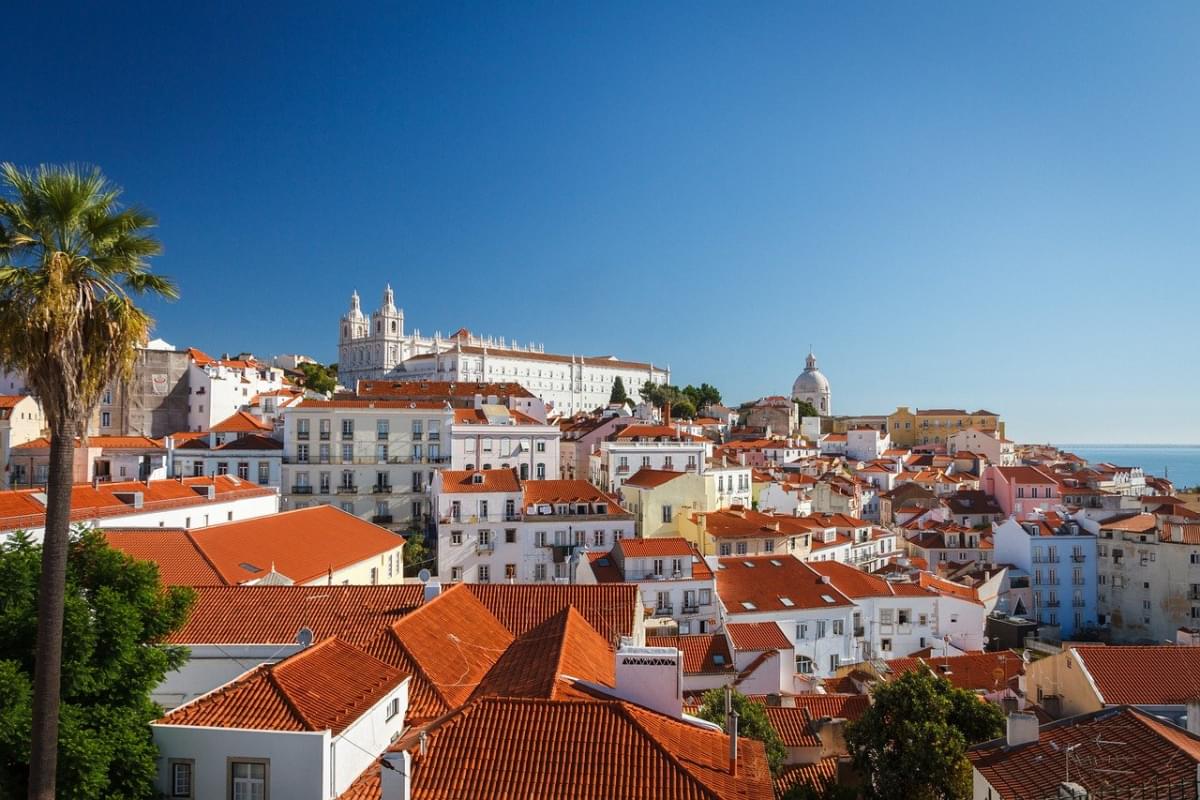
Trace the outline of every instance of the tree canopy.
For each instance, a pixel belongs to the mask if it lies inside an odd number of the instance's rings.
[[[153,798],[157,754],[149,726],[163,711],[148,698],[151,690],[187,659],[186,649],[162,643],[185,622],[195,595],[189,588],[162,588],[155,564],[137,561],[109,547],[101,533],[91,530],[72,537],[69,549],[64,625],[64,655],[62,673],[57,796],[65,798]],[[32,683],[41,546],[19,533],[0,548],[0,797],[24,797],[26,790],[32,719]]]
[[[305,387],[313,391],[324,393],[331,393],[335,391],[337,382],[336,364],[329,367],[316,363],[306,362],[299,364],[300,371],[304,373]]]
[[[609,404],[623,404],[627,402],[628,396],[622,378],[618,375],[614,381],[610,395]]]
[[[731,698],[731,707],[739,714],[738,729],[739,735],[761,741],[765,746],[768,763],[773,774],[778,774],[786,757],[786,751],[780,737],[767,716],[764,705],[754,702],[734,689]],[[727,721],[725,710],[725,688],[713,688],[703,694],[701,707],[695,716],[725,726]]]
[[[807,417],[815,417],[820,415],[817,409],[810,402],[802,400],[794,400],[797,406],[798,416],[802,418]]]
[[[878,684],[872,692],[874,702],[858,720],[848,723],[846,730],[846,743],[856,769],[863,777],[867,796],[879,800],[959,800],[971,797],[971,770],[964,754],[968,746],[1000,736],[1004,727],[1004,715],[997,706],[983,701],[973,693],[953,686],[948,680],[925,669],[904,673],[896,680]]]
[[[661,409],[669,402],[672,407],[672,416],[679,419],[694,418],[698,412],[709,405],[721,403],[721,392],[707,383],[702,383],[700,387],[689,385],[681,389],[675,385],[653,383],[648,380],[640,389],[643,399]]]

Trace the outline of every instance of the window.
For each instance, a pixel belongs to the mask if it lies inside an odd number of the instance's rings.
[[[103,393],[101,401],[103,405],[112,405],[112,389],[105,389]]]
[[[237,477],[242,480],[248,480],[249,476],[249,462],[239,462],[237,466]]]
[[[354,419],[343,419],[341,422],[341,429],[342,439],[353,439],[354,433]]]
[[[605,532],[602,530],[597,530],[593,532],[593,547],[600,548],[605,548]]]
[[[534,565],[534,582],[544,582],[546,579],[546,563],[538,563]]]
[[[536,452],[540,453],[544,453],[546,450],[546,445],[545,441],[540,441],[540,440],[536,442]]]
[[[730,543],[719,543],[719,554],[722,556],[728,556],[732,555],[732,549]]]
[[[490,583],[490,566],[486,564],[481,564],[477,567],[478,581],[481,583]]]
[[[797,673],[807,675],[812,675],[815,671],[815,662],[809,657],[802,655],[797,655],[795,660]]]
[[[504,540],[506,544],[512,544],[516,542],[516,529],[505,529],[504,534]]]
[[[516,576],[516,565],[511,563],[505,565],[505,580],[515,580]]]
[[[258,463],[258,483],[261,485],[265,485],[269,483],[270,469],[270,462],[262,461]]]
[[[388,419],[377,420],[377,440],[386,441],[389,436],[390,427]]]
[[[807,623],[798,623],[796,627],[796,640],[801,641],[808,638],[808,627]]]
[[[415,441],[420,441],[423,437],[423,424],[421,420],[413,420],[411,427],[412,439]]]
[[[452,530],[451,533],[451,545],[462,545],[462,540],[463,532],[460,530]]]
[[[671,505],[662,505],[662,522],[669,525],[673,520],[673,510]]]
[[[107,411],[101,412],[101,427],[111,427],[111,413]]]
[[[230,794],[231,800],[266,800],[268,792],[268,770],[269,762],[262,760],[230,760]]]
[[[892,640],[889,638],[883,638],[880,645],[881,651],[890,653],[892,650]]]
[[[217,475],[228,475],[228,462],[217,462]]]
[[[879,610],[879,621],[881,625],[890,625],[894,623],[894,609],[889,609],[885,608]]]
[[[175,798],[194,798],[193,787],[193,760],[171,759],[169,763],[170,775],[170,797]]]
[[[400,708],[400,698],[396,697],[390,699],[387,708],[386,720],[390,720],[399,714]]]
[[[457,582],[462,580],[462,566],[455,566],[451,568],[451,581]]]
[[[832,632],[834,636],[840,636],[844,635],[844,620],[838,619],[832,620]]]
[[[746,555],[748,551],[747,543],[743,541],[736,544],[736,551],[738,555]]]
[[[699,601],[700,605],[710,605],[712,601],[711,593],[711,589],[699,589]]]

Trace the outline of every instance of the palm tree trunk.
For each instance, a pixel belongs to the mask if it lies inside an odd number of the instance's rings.
[[[29,800],[51,800],[55,797],[64,604],[73,478],[74,425],[63,425],[68,430],[52,431],[47,488],[47,509],[38,600],[38,612],[32,712],[32,740],[28,792]]]

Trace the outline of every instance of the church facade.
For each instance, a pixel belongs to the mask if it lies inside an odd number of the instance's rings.
[[[385,290],[380,308],[368,316],[363,313],[357,292],[352,293],[350,310],[339,320],[339,382],[352,389],[362,379],[454,381],[463,383],[516,382],[541,398],[554,413],[569,415],[607,405],[615,380],[620,377],[629,396],[637,403],[642,400],[639,390],[647,381],[663,384],[670,382],[670,369],[645,362],[628,361],[609,356],[560,355],[545,352],[544,346],[530,343],[519,345],[516,340],[506,341],[504,337],[481,337],[462,329],[449,335],[421,336],[417,329],[406,333],[404,311],[396,307],[390,284]]]
[[[828,380],[818,368],[815,356],[811,351],[807,356],[805,369],[794,381],[792,389],[792,400],[797,401],[804,401],[810,403],[818,412],[820,416],[827,417],[832,415],[830,384]]]

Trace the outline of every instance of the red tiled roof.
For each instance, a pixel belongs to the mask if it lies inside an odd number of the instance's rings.
[[[168,640],[175,644],[287,644],[295,642],[300,628],[309,628],[317,641],[334,635],[364,649],[390,626],[423,602],[423,587],[418,584],[365,586],[203,586],[195,588],[196,600],[186,624]]]
[[[737,651],[746,651],[789,650],[793,647],[791,642],[775,622],[758,622],[756,623],[726,623],[725,630]]]
[[[703,442],[708,441],[703,437],[683,432],[672,426],[666,425],[631,424],[617,432],[613,438],[620,441],[630,440],[639,438]]]
[[[449,408],[448,403],[443,401],[397,400],[346,398],[339,398],[331,400],[306,399],[292,408],[308,410],[348,408],[444,410]]]
[[[1065,753],[1071,752],[1071,780],[1090,792],[1103,791],[1113,796],[1152,797],[1156,795],[1135,793],[1140,788],[1152,789],[1169,785],[1188,786],[1194,791],[1200,755],[1200,738],[1128,706],[1123,706],[1068,718],[1041,727],[1038,741],[1010,748],[1000,739],[978,745],[968,750],[967,757],[992,787],[1004,797],[1052,797],[1057,795],[1064,776]]]
[[[1010,651],[972,653],[951,657],[927,656],[890,660],[886,662],[894,675],[899,675],[923,668],[948,679],[954,686],[974,692],[979,691],[992,692],[1004,689],[1013,678],[1024,673],[1024,663],[1020,655]]]
[[[573,606],[597,632],[606,638],[614,648],[622,637],[632,636],[635,617],[641,613],[641,601],[636,584],[575,585],[567,584],[466,584],[463,588],[471,593],[513,634],[520,636],[568,606]]]
[[[378,398],[411,399],[426,397],[433,398],[473,399],[477,393],[485,397],[494,395],[500,398],[518,397],[523,398],[534,398],[533,394],[519,383],[513,382],[489,383],[435,381],[416,380],[410,381],[372,380],[359,380],[356,389],[357,396],[363,399]]]
[[[568,686],[561,681],[563,675],[610,687],[616,685],[614,656],[605,639],[599,635],[573,607],[567,607],[516,639],[508,648],[481,682],[475,696],[494,696],[560,699],[568,692]]]
[[[614,545],[614,550],[619,549],[624,557],[662,557],[681,556],[685,557],[694,555],[694,548],[690,541],[680,537],[653,537],[641,539],[618,539]]]
[[[517,493],[523,491],[515,469],[493,469],[489,470],[441,470],[442,492],[446,494],[469,493],[500,493],[504,492]]]
[[[1028,466],[993,466],[989,468],[996,470],[1010,483],[1031,484],[1060,484],[1059,480],[1036,467]]]
[[[828,782],[836,782],[838,771],[838,759],[835,755],[821,759],[814,763],[785,765],[776,778],[774,784],[776,797],[782,797],[794,787],[800,785],[807,785],[819,789]]]
[[[625,486],[630,486],[638,488],[655,488],[687,474],[679,471],[654,469],[647,467],[643,467],[623,482]]]
[[[164,449],[163,441],[148,437],[140,436],[122,436],[94,435],[88,437],[87,442],[89,448],[111,449]],[[46,449],[50,448],[50,439],[46,437],[42,437],[13,446],[13,449],[31,450]],[[80,440],[76,439],[76,447],[80,447]]]
[[[843,718],[849,720],[856,720],[865,712],[870,703],[868,696],[855,693],[849,694],[834,694],[805,694],[795,695],[789,698],[789,702],[793,702],[797,708],[802,708],[808,711],[813,719],[818,719],[824,717]]]
[[[156,724],[286,731],[330,731],[336,736],[393,690],[405,678],[401,672],[347,643],[335,638],[328,638],[276,664],[258,666],[226,685],[178,708],[159,720]]]
[[[1200,698],[1200,647],[1173,645],[1154,646],[1077,646],[1071,650],[1090,676],[1104,704],[1165,705],[1182,704],[1190,700]]]
[[[829,577],[832,585],[849,597],[854,598],[896,596],[915,596],[934,597],[933,592],[913,584],[885,580],[877,576],[862,571],[850,565],[833,561],[810,562],[812,569],[821,574]]]
[[[255,433],[273,430],[273,426],[259,418],[245,411],[239,410],[229,417],[212,426],[211,431],[218,433]]]
[[[127,532],[108,538],[111,545],[139,558],[156,562],[165,582],[178,558],[189,557],[189,571],[194,569],[193,559],[187,555],[189,549],[196,550],[220,577],[218,582],[232,585],[260,580],[273,570],[297,583],[308,583],[336,570],[386,553],[405,544],[402,537],[329,505],[311,507],[191,530]]]
[[[834,586],[821,581],[821,576],[814,568],[817,564],[808,564],[786,554],[775,557],[770,556],[721,558],[716,575],[718,592],[729,615],[782,611],[793,609],[830,608],[854,604],[851,600]]]
[[[414,735],[404,738],[391,748],[415,750],[412,766],[413,781],[412,800],[543,798],[571,798],[575,800],[606,800],[635,797],[650,800],[743,800],[772,797],[771,777],[761,742],[740,738],[737,777],[728,773],[728,738],[722,733],[667,717],[628,703],[599,700],[567,702],[511,698],[485,698],[428,728],[424,755],[419,754]],[[380,800],[379,769],[372,765],[340,800]],[[563,745],[586,741],[586,746]]]
[[[571,480],[550,479],[546,480],[528,480],[522,482],[524,493],[523,506],[527,507],[540,504],[573,503],[606,503],[608,515],[617,515],[627,513],[615,498],[605,493],[586,480]]]
[[[1157,525],[1157,518],[1154,514],[1146,513],[1123,515],[1100,522],[1100,529],[1140,533],[1152,531]]]
[[[677,636],[646,636],[647,647],[671,647],[680,650],[683,655],[685,674],[723,674],[734,670],[733,660],[725,636],[720,634],[698,634]]]
[[[13,408],[29,395],[0,395],[0,408]]]
[[[158,568],[161,583],[168,586],[196,586],[223,585],[227,582],[213,563],[209,560],[191,537],[181,530],[173,529],[146,528],[142,529],[105,529],[104,534],[108,545],[137,560],[154,562]]]

